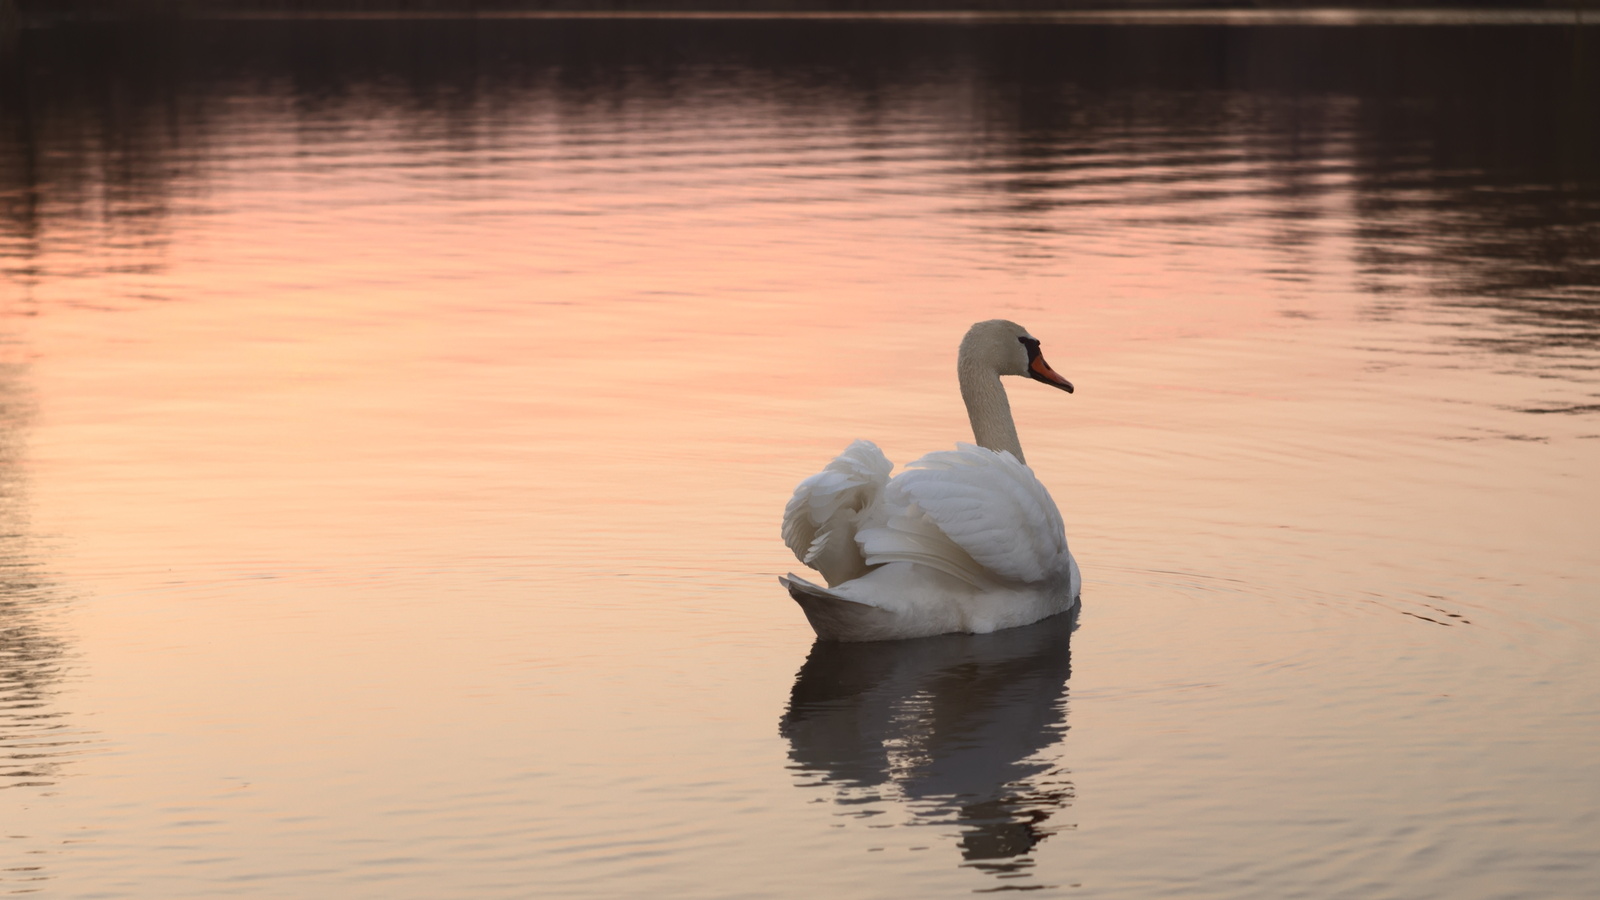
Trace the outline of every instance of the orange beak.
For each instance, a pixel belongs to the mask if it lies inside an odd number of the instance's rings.
[[[1074,390],[1073,385],[1066,379],[1054,371],[1040,354],[1034,353],[1029,363],[1029,376],[1036,380],[1062,389],[1071,394]]]

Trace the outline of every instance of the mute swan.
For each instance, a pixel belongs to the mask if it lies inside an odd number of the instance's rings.
[[[1024,625],[1072,608],[1080,595],[1081,575],[1066,543],[1062,518],[1051,496],[1025,464],[1001,375],[1026,376],[1072,393],[1073,387],[1044,361],[1038,340],[1015,322],[992,320],[973,324],[961,342],[957,365],[960,387],[977,445],[958,443],[956,450],[928,453],[890,480],[892,465],[873,442],[858,439],[821,472],[801,481],[785,510],[781,536],[800,561],[822,573],[827,589],[792,574],[780,578],[822,640],[863,641],[914,638],[952,632],[984,633]]]

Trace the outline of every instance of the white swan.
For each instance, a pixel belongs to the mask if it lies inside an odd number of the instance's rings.
[[[858,439],[821,472],[801,482],[785,510],[781,535],[800,561],[820,572],[829,586],[824,588],[791,574],[779,579],[799,604],[821,640],[862,641],[914,638],[952,632],[984,633],[1028,624],[1074,607],[1081,591],[1081,575],[1066,543],[1062,518],[1051,496],[1026,465],[1000,375],[1023,375],[1070,392],[1074,387],[1043,360],[1037,340],[1015,322],[992,320],[974,324],[961,342],[957,366],[961,391],[978,446],[958,442],[956,450],[929,453],[890,480],[892,465],[872,442]]]

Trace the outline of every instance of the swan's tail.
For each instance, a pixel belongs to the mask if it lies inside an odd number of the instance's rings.
[[[874,640],[879,633],[888,638],[894,621],[893,614],[881,608],[847,598],[835,592],[812,583],[792,574],[780,576],[779,580],[802,609],[817,635],[822,640],[853,641]]]

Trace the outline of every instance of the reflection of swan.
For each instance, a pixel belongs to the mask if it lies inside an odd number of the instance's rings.
[[[961,853],[969,865],[1009,872],[1032,864],[1022,856],[1052,832],[1043,823],[1072,800],[1072,788],[1040,753],[1060,740],[1065,730],[1064,686],[1070,674],[1070,638],[1077,612],[991,635],[949,635],[889,644],[817,642],[798,675],[779,731],[790,743],[790,756],[799,771],[820,776],[836,793],[836,799],[857,814],[887,794],[903,801],[913,815],[912,824],[958,824]]]
[[[826,640],[863,641],[920,637],[951,632],[985,633],[1030,623],[1070,608],[1079,596],[1081,577],[1066,542],[1061,516],[1048,492],[1026,465],[1000,375],[1026,376],[1071,392],[1074,388],[1043,360],[1038,342],[1016,323],[995,319],[973,325],[961,343],[957,366],[961,391],[977,443],[923,456],[891,481],[891,464],[873,443],[857,440],[820,473],[802,481],[786,508],[782,531],[785,542],[802,562],[819,570],[829,584],[827,590],[791,574],[781,580],[802,608],[819,637]]]

